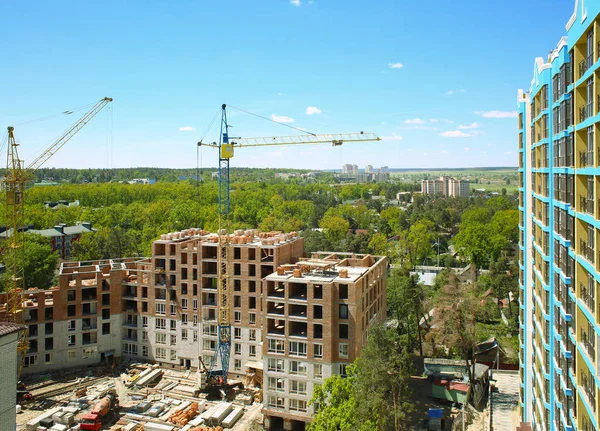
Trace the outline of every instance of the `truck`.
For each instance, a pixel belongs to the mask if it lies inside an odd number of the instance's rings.
[[[100,400],[92,409],[89,413],[83,416],[80,423],[80,430],[89,431],[97,431],[101,429],[103,425],[111,421],[118,414],[119,406],[118,398],[115,393],[108,393],[105,397]]]

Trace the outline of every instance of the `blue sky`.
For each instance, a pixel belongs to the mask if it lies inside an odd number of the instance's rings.
[[[103,111],[44,166],[85,168],[152,166],[165,167],[196,167],[196,143],[223,102],[268,117],[293,121],[288,124],[316,133],[371,131],[385,138],[382,142],[344,145],[333,149],[327,145],[240,149],[231,166],[321,169],[340,168],[343,163],[404,168],[428,167],[516,166],[516,91],[530,86],[535,56],[546,56],[565,33],[565,25],[573,10],[573,0],[482,1],[478,0],[395,0],[358,1],[324,0],[114,1],[95,2],[13,2],[0,31],[3,60],[0,70],[0,124],[13,125],[26,162],[45,147],[85,111],[27,124],[18,124],[92,103],[107,95],[114,98],[112,109]],[[292,130],[230,110],[231,134],[245,136],[289,135]],[[216,153],[210,149],[202,150],[202,166],[216,166]],[[218,128],[211,129],[206,140],[216,140]]]

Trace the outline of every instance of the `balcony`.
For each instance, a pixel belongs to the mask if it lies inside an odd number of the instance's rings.
[[[580,166],[583,167],[593,167],[594,165],[594,160],[593,151],[580,151]]]
[[[593,102],[582,106],[579,109],[579,116],[580,114],[579,122],[583,122],[588,118],[594,115],[593,110]]]
[[[579,198],[580,208],[579,207],[580,212],[588,213],[589,214],[594,215],[594,200],[589,198],[590,197],[581,196],[580,194]]]
[[[583,77],[583,76],[592,65],[593,63],[593,53],[579,63],[579,78]]]
[[[591,263],[594,264],[595,260],[594,259],[594,251],[593,247],[588,245],[589,244],[585,241],[580,239],[580,254]]]

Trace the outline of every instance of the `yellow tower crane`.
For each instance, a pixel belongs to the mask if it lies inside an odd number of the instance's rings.
[[[306,135],[250,138],[233,137],[229,136],[229,127],[226,110],[227,106],[223,104],[221,108],[221,125],[219,142],[207,143],[199,142],[197,146],[207,146],[217,149],[219,157],[218,174],[218,205],[219,227],[218,278],[217,292],[218,302],[218,342],[208,372],[208,382],[214,385],[227,384],[231,342],[230,295],[230,283],[228,269],[229,255],[230,176],[229,171],[229,160],[234,156],[234,148],[240,148],[260,146],[277,146],[307,144],[321,144],[326,143],[338,146],[348,142],[361,142],[378,141],[382,140],[373,133],[362,132],[339,134],[314,134],[305,131]],[[222,369],[217,369],[219,361]],[[241,111],[246,112],[238,108],[234,108]],[[295,127],[291,128],[301,131]]]
[[[5,265],[8,276],[6,289],[8,293],[6,320],[18,323],[23,323],[23,310],[21,297],[24,290],[24,234],[23,230],[25,218],[24,209],[24,193],[26,185],[33,177],[34,171],[40,167],[61,148],[84,126],[104,108],[108,103],[112,102],[112,98],[106,97],[97,102],[94,106],[35,159],[29,166],[25,167],[23,160],[19,159],[18,146],[14,136],[14,127],[8,127],[7,160],[5,178],[2,180],[6,196],[6,208],[7,234],[5,252]],[[20,375],[28,345],[27,331],[22,331],[18,346],[20,357],[18,375]]]

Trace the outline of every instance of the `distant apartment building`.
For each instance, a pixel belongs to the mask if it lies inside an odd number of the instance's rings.
[[[519,257],[520,304],[520,388],[519,419],[536,430],[590,431],[600,429],[600,355],[598,348],[600,341],[600,253],[600,163],[599,117],[600,2],[578,0],[566,27],[567,34],[547,56],[535,58],[532,82],[527,92],[520,89],[517,96],[520,230]]]
[[[28,230],[28,232],[40,235],[49,238],[53,251],[57,252],[62,259],[69,259],[71,256],[71,251],[72,243],[80,239],[83,234],[96,232],[97,230],[93,228],[91,223],[87,222],[82,222],[72,226],[68,226],[63,223],[57,225],[50,229],[37,230],[33,229]]]
[[[435,196],[436,195],[446,197],[469,197],[470,191],[470,182],[467,180],[459,180],[446,176],[442,176],[438,179],[432,180],[421,180],[421,193],[425,195]]]
[[[61,259],[69,259],[71,256],[72,243],[80,239],[84,233],[92,233],[97,231],[97,229],[93,228],[91,223],[87,222],[79,222],[73,226],[68,226],[64,223],[59,224],[49,229],[41,229],[43,230],[32,229],[32,226],[27,226],[22,230],[29,233],[37,234],[49,239],[53,251],[58,253]],[[0,240],[4,240],[12,234],[12,229],[8,229],[0,233]]]
[[[313,386],[332,374],[345,374],[345,367],[357,357],[366,339],[367,327],[374,322],[384,322],[386,313],[385,301],[387,258],[338,253],[314,254],[310,259],[302,258],[304,239],[293,234],[263,233],[249,230],[236,232],[230,239],[228,268],[232,290],[232,336],[230,378],[242,380],[249,374],[263,373],[264,404],[267,424],[291,426],[292,421],[302,427],[311,419],[312,407],[308,406]],[[211,362],[217,342],[217,264],[218,236],[199,229],[191,229],[163,236],[153,243],[153,257],[80,262],[62,262],[59,273],[59,286],[45,290],[27,290],[23,295],[24,320],[29,332],[29,349],[25,357],[24,373],[38,373],[68,367],[91,365],[110,361],[112,357],[126,357],[138,361],[147,361],[174,368],[198,369],[200,356],[207,365]],[[0,293],[0,320],[6,316],[7,293]]]
[[[386,166],[379,168],[375,171],[372,165],[367,165],[363,172],[359,171],[358,165],[345,164],[343,165],[341,174],[342,180],[346,180],[355,181],[359,183],[374,182],[380,182],[389,180],[390,176],[389,173],[389,168]]]

